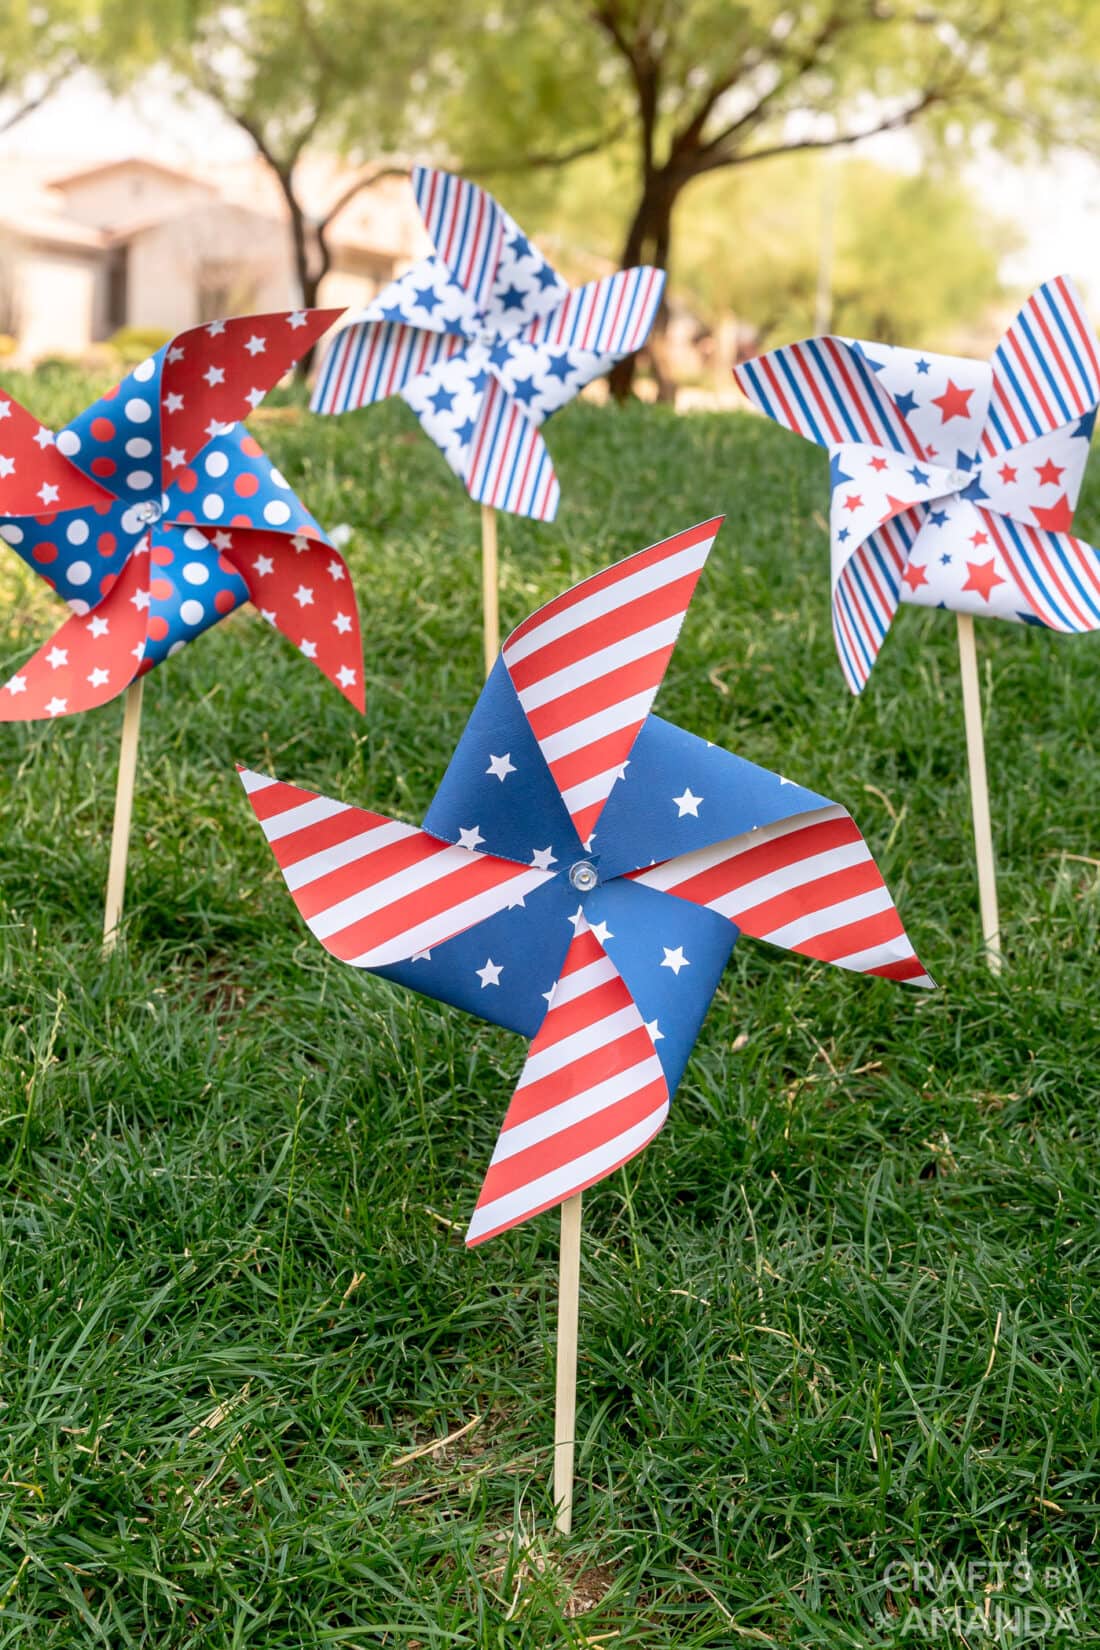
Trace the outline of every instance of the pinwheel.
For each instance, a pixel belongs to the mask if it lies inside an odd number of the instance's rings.
[[[131,372],[123,382],[54,435],[12,399],[0,395],[0,536],[68,602],[73,614],[38,652],[0,688],[0,721],[50,719],[83,711],[127,694],[104,928],[110,945],[121,914],[143,675],[249,599],[362,710],[363,694],[357,605],[345,562],[238,420],[257,407],[269,389],[335,319],[339,311],[299,311],[220,321],[182,333]]]
[[[1000,967],[999,926],[973,623],[975,613],[1076,633],[1100,629],[1100,552],[1069,534],[1100,397],[1100,359],[1073,283],[1063,275],[1039,287],[1021,308],[988,362],[824,336],[774,350],[733,369],[748,399],[772,419],[829,450],[833,629],[844,675],[853,693],[863,690],[899,601],[956,611],[984,939],[991,967]]]
[[[719,521],[709,521],[628,558],[550,602],[510,634],[472,715],[421,829],[243,770],[242,780],[300,914],[329,953],[533,1039],[468,1228],[467,1244],[478,1244],[549,1208],[562,1205],[562,1274],[555,1496],[567,1530],[571,1503],[576,1301],[581,1193],[641,1151],[659,1131],[739,931],[838,967],[930,987],[862,834],[841,806],[663,721],[650,711]]]
[[[664,273],[648,267],[633,268],[571,290],[500,205],[484,190],[444,171],[419,167],[412,173],[412,185],[424,225],[435,251],[389,285],[332,340],[317,380],[311,406],[322,414],[339,414],[400,393],[481,509],[485,673],[490,671],[499,647],[495,509],[552,521],[559,502],[559,484],[539,426],[590,382],[646,342],[662,296]]]

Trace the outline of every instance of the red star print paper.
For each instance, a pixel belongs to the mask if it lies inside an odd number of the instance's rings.
[[[74,714],[108,702],[138,678],[249,600],[362,711],[361,641],[356,601],[346,563],[240,422],[341,312],[298,311],[220,321],[181,334],[55,435],[9,397],[0,393],[0,536],[69,604],[73,617],[0,688],[0,720],[29,720]]]
[[[988,363],[833,337],[816,338],[772,351],[733,369],[742,391],[766,415],[829,450],[831,470],[831,543],[834,635],[845,676],[854,693],[864,687],[899,601],[1026,622],[1073,634],[1100,628],[1100,552],[1070,534],[1100,394],[1100,365],[1095,340],[1071,281],[1061,276],[1039,288],[1017,314]]]

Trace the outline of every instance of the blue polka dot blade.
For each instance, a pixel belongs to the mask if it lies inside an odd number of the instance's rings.
[[[335,415],[400,393],[474,500],[541,520],[553,520],[559,501],[559,484],[539,427],[588,383],[646,342],[662,296],[664,273],[641,266],[571,290],[488,192],[436,168],[416,168],[412,187],[434,252],[388,286],[335,337],[323,361],[313,399],[314,410]]]
[[[75,714],[113,699],[132,682],[249,600],[362,711],[364,705],[359,614],[351,579],[343,558],[240,421],[331,323],[336,311],[299,311],[216,322],[181,334],[55,435],[14,402],[0,398],[0,536],[68,602],[74,616],[0,689],[0,720],[27,720]]]
[[[849,970],[930,987],[867,845],[843,807],[703,742],[654,716],[651,708],[720,522],[711,520],[663,541],[586,580],[532,615],[507,639],[421,829],[245,770],[242,781],[303,920],[330,954],[533,1038],[470,1224],[467,1242],[479,1243],[594,1184],[641,1150],[661,1128],[732,947],[741,933]]]

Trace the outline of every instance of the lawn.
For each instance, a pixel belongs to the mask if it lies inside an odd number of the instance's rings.
[[[953,618],[904,608],[861,701],[844,689],[829,627],[824,458],[752,416],[573,406],[549,430],[565,501],[553,527],[501,520],[505,626],[581,576],[719,510],[728,514],[656,706],[665,717],[844,802],[858,818],[940,991],[926,995],[739,943],[662,1136],[585,1201],[575,1534],[554,1538],[550,1492],[557,1218],[548,1214],[470,1254],[460,1239],[524,1052],[521,1040],[329,960],[298,920],[233,772],[236,760],[414,822],[422,817],[481,684],[476,512],[401,404],[320,422],[288,396],[253,427],[321,521],[348,524],[366,632],[365,720],[247,607],[148,678],[124,941],[108,963],[98,949],[121,705],[55,725],[1,726],[0,1059],[0,1647],[155,1646],[159,1650],[461,1647],[1014,1644],[1012,1625],[1093,1644],[1100,1634],[1094,1539],[1100,1480],[1097,941],[1100,924],[1100,643],[1005,624],[978,626],[1007,967],[995,980],[980,956]],[[59,608],[8,554],[0,565],[0,663],[6,676],[52,628]],[[8,387],[53,422],[83,405],[87,385],[61,373]],[[1077,523],[1100,539],[1100,470]]]

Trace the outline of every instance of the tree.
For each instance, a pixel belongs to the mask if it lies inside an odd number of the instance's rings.
[[[144,72],[155,61],[164,61],[185,83],[211,101],[246,133],[276,178],[287,210],[296,276],[303,304],[313,306],[332,259],[330,235],[336,219],[359,192],[401,167],[368,164],[368,159],[394,151],[415,125],[415,106],[429,97],[435,63],[455,8],[439,0],[209,0],[165,1],[145,9],[136,30],[129,0],[107,0],[95,61],[107,78],[118,86]],[[314,150],[343,154],[358,168],[351,179],[317,212],[303,196],[303,161]]]
[[[552,124],[602,130],[606,142],[627,125],[634,144],[634,180],[619,257],[623,266],[645,261],[669,267],[675,211],[686,189],[708,175],[792,153],[847,146],[867,136],[919,122],[943,142],[980,127],[1002,142],[1095,142],[1100,131],[1094,87],[1100,56],[1100,8],[1085,0],[848,0],[544,0],[539,8],[503,8],[480,50],[465,94],[482,114],[482,166],[514,167],[529,144],[530,95],[513,102],[508,93],[525,70],[537,87],[539,104]],[[630,387],[632,361],[613,373],[613,386],[620,395]],[[491,122],[499,159],[484,155],[486,125]]]
[[[26,0],[8,0],[0,9],[0,135],[6,133],[42,105],[67,76],[78,68],[87,43],[82,7],[73,0],[47,5],[30,3]]]

